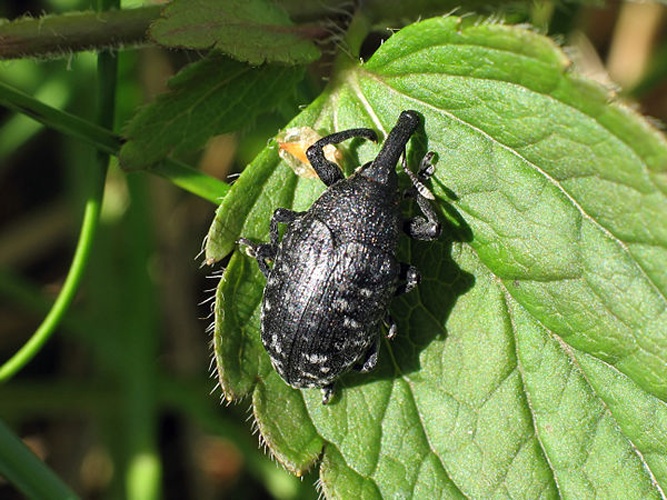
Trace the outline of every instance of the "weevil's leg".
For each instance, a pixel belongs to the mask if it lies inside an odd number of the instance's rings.
[[[399,278],[405,282],[398,286],[396,290],[395,295],[401,295],[409,292],[415,288],[419,283],[421,279],[421,276],[417,268],[409,264],[401,263],[401,268]]]
[[[424,182],[428,181],[435,173],[435,165],[433,159],[435,156],[435,152],[429,151],[423,158],[420,163],[419,169],[417,175],[420,180]]]
[[[396,336],[398,328],[396,322],[388,311],[384,320],[385,325],[387,329],[386,339],[391,340]]]
[[[240,238],[237,243],[246,247],[246,253],[257,260],[260,270],[267,278],[270,271],[268,262],[273,260],[277,254],[279,234],[278,227],[278,223],[289,223],[293,221],[303,213],[283,208],[279,208],[275,210],[270,223],[270,243],[256,243],[246,238]]]
[[[416,216],[405,221],[404,226],[404,230],[410,237],[420,240],[433,240],[438,238],[441,233],[441,226],[437,218],[437,214],[431,205],[429,200],[434,198],[431,192],[421,182],[426,181],[435,173],[435,167],[432,161],[435,153],[430,152],[425,155],[420,164],[419,172],[416,177],[406,166],[404,158],[404,169],[413,182],[413,187],[407,194],[415,197],[423,216]]]
[[[277,208],[274,212],[272,218],[270,222],[270,241],[272,245],[277,245],[279,236],[278,224],[281,223],[288,224],[292,222],[297,218],[303,214],[303,212],[298,212],[283,208]]]
[[[366,373],[373,370],[376,367],[378,359],[378,355],[380,347],[380,340],[378,336],[372,345],[368,349],[353,368],[361,373]]]
[[[335,133],[324,137],[316,142],[306,150],[306,155],[312,166],[324,184],[328,186],[344,178],[343,174],[337,164],[327,159],[324,154],[323,148],[327,145],[332,144],[336,144],[354,137],[361,137],[377,142],[377,135],[373,130],[365,128],[351,129]]]
[[[405,153],[403,154],[401,164],[402,168],[412,183],[412,187],[405,191],[405,196],[414,197],[420,196],[427,199],[434,200],[435,198],[431,191],[422,183],[428,180],[433,174],[435,170],[435,167],[431,161],[435,153],[431,152],[424,157],[420,163],[418,174],[414,174],[408,167]]]
[[[356,370],[362,373],[366,373],[373,370],[377,365],[380,346],[380,337],[378,336],[373,344],[368,349],[363,356],[357,363],[354,368]],[[387,340],[392,340],[397,335],[397,326],[394,320],[388,312],[385,317],[384,322],[388,330],[386,336]]]
[[[436,239],[440,236],[442,228],[437,218],[437,214],[430,204],[428,200],[419,195],[416,199],[419,207],[424,216],[416,216],[405,221],[404,224],[404,230],[410,237],[414,239],[427,241]]]
[[[236,242],[240,245],[246,247],[246,253],[251,257],[256,259],[259,267],[264,276],[268,277],[270,271],[267,262],[273,259],[277,252],[277,245],[270,243],[256,243],[246,238],[241,238]]]
[[[330,402],[333,397],[335,393],[334,383],[321,387],[322,399],[322,404],[326,405]]]

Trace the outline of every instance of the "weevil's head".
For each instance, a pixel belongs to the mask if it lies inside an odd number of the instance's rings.
[[[396,166],[401,157],[405,152],[406,146],[409,140],[419,126],[421,121],[420,115],[416,111],[408,110],[402,112],[398,119],[397,123],[387,136],[380,151],[377,156],[365,170],[364,168],[363,175],[377,182],[396,188],[398,184],[396,170]]]

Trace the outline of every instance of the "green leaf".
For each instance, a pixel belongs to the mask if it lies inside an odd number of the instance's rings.
[[[163,18],[151,25],[150,34],[159,43],[166,46],[194,49],[215,49],[223,52],[236,59],[256,65],[268,62],[291,64],[306,64],[319,58],[319,52],[312,42],[306,39],[304,29],[294,26],[285,12],[276,3],[266,0],[175,0],[164,9]]]
[[[168,81],[170,92],[160,95],[156,100],[139,111],[128,125],[125,132],[127,143],[121,148],[120,159],[123,167],[129,170],[146,168],[168,156],[193,152],[201,148],[211,136],[238,130],[254,121],[258,115],[274,108],[285,97],[294,91],[295,86],[303,77],[303,68],[269,65],[254,68],[219,55],[211,54],[204,59],[191,64]]]
[[[369,374],[350,373],[340,380],[338,395],[328,407],[321,404],[319,390],[292,390],[277,377],[259,340],[259,306],[265,281],[253,260],[237,252],[231,258],[217,292],[215,346],[223,390],[231,400],[252,393],[256,419],[267,445],[291,470],[302,471],[316,462],[315,447],[322,443],[321,481],[326,496],[365,498],[511,497],[516,498],[663,498],[667,480],[667,146],[661,134],[619,102],[606,89],[577,77],[563,53],[548,39],[528,30],[495,24],[471,25],[451,16],[415,23],[392,36],[365,65],[345,68],[316,102],[289,126],[309,126],[322,133],[367,125],[386,135],[403,109],[415,109],[424,115],[428,150],[438,151],[440,159],[432,187],[449,226],[439,243],[404,241],[399,257],[416,265],[424,275],[418,290],[393,301],[392,314],[399,322],[398,338],[383,343],[378,369]],[[231,251],[238,236],[266,241],[271,211],[280,206],[304,211],[323,189],[321,182],[296,177],[271,145],[244,172],[220,206],[210,232],[207,256],[213,262]],[[379,146],[363,142],[349,151],[348,171],[375,156]],[[306,442],[312,446],[301,455],[293,444]],[[289,400],[290,412],[275,411]]]

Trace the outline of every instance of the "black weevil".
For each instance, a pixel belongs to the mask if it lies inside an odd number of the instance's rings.
[[[366,373],[376,367],[380,342],[380,323],[388,325],[388,339],[396,335],[396,326],[388,313],[388,306],[393,296],[410,291],[419,283],[420,275],[414,266],[398,262],[396,255],[401,226],[410,237],[422,240],[435,240],[442,230],[428,199],[433,197],[420,180],[426,180],[433,174],[432,153],[425,155],[417,176],[405,166],[405,150],[407,143],[420,124],[420,116],[416,111],[402,111],[395,127],[391,130],[376,158],[345,178],[337,165],[324,157],[323,147],[357,137],[378,141],[375,131],[363,128],[342,131],[324,137],[308,148],[306,155],[319,177],[328,187],[306,212],[297,212],[282,208],[276,209],[270,223],[270,243],[258,244],[244,238],[238,240],[258,262],[260,269],[267,279],[261,309],[261,339],[278,374],[293,388],[320,387],[325,405],[332,398],[334,381],[351,368]],[[402,156],[403,168],[413,182],[412,193],[423,214],[402,222],[396,165]],[[278,223],[288,224],[283,238],[279,241]]]

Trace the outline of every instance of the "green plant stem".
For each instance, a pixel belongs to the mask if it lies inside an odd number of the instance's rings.
[[[164,178],[173,184],[214,204],[217,206],[229,191],[230,185],[216,178],[207,175],[179,161],[167,158],[147,171],[156,174]]]
[[[62,15],[50,15],[38,18],[24,17],[11,22],[0,24],[0,60],[5,60],[29,57],[68,56],[73,52],[92,49],[119,48],[130,45],[148,44],[147,31],[150,24],[159,16],[162,6],[154,5],[134,9],[112,10],[101,12],[90,11],[70,13]]]
[[[98,189],[91,193],[86,201],[82,225],[77,245],[69,271],[63,285],[62,289],[49,312],[41,324],[32,336],[15,355],[0,367],[0,383],[8,381],[36,355],[61,321],[63,316],[71,303],[75,295],[89,257],[100,212],[104,177],[103,172],[98,172]]]
[[[122,144],[122,138],[105,128],[82,119],[76,116],[49,106],[0,81],[0,104],[14,111],[28,116],[48,127],[92,145],[100,151],[117,156]],[[149,171],[165,178],[179,187],[213,203],[217,205],[229,190],[229,185],[194,169],[182,162],[171,159],[166,159],[153,167]]]
[[[128,356],[125,376],[120,378],[124,386],[123,392],[124,417],[123,428],[124,449],[127,453],[126,468],[123,475],[126,497],[130,499],[157,499],[161,498],[162,466],[158,449],[156,424],[158,420],[157,401],[155,387],[156,371],[151,362],[157,354],[157,322],[153,313],[156,309],[151,298],[153,294],[153,284],[146,272],[145,265],[153,249],[152,240],[148,234],[150,205],[145,192],[139,192],[139,197],[133,196],[133,208],[127,220],[131,233],[143,235],[136,238],[132,250],[133,256],[128,262],[130,269],[129,295],[136,310],[132,311],[132,307],[125,309],[132,320],[127,322],[125,340],[133,355]],[[98,81],[100,101],[98,107],[99,113],[97,123],[108,130],[113,127],[117,73],[117,59],[108,50],[98,54]],[[120,0],[96,0],[100,15],[111,14],[108,10],[120,7]],[[98,151],[98,160],[101,168],[108,167],[109,155]],[[137,193],[137,183],[130,183],[130,193]]]
[[[91,189],[85,204],[82,226],[72,262],[62,288],[52,307],[41,324],[27,342],[4,365],[0,366],[0,382],[5,382],[11,378],[27,364],[41,349],[61,322],[77,291],[89,258],[99,220],[100,214],[108,161],[108,152],[104,151],[102,156],[98,156],[98,165],[94,172],[94,177],[91,181]],[[30,111],[26,114],[53,117],[54,109],[40,103],[42,109],[35,109],[34,105],[37,101],[17,92],[15,101],[16,107]],[[66,115],[54,122],[78,124],[85,122],[70,115]],[[115,77],[115,68],[111,71],[107,68],[105,77],[110,78]],[[111,114],[111,121],[113,118],[112,109],[107,104],[104,108],[104,114]],[[98,138],[105,136],[98,131],[103,131],[102,126],[95,129]],[[109,119],[100,119],[104,123],[109,123]]]
[[[132,207],[124,221],[122,233],[133,239],[132,247],[124,252],[125,269],[120,282],[128,288],[118,304],[125,316],[120,318],[109,333],[117,335],[121,346],[128,351],[119,378],[123,395],[121,419],[123,431],[122,463],[126,464],[122,474],[126,498],[145,499],[159,499],[162,469],[157,441],[159,416],[156,388],[158,374],[155,360],[159,357],[160,329],[156,314],[158,310],[155,285],[148,271],[148,263],[155,250],[155,242],[151,231],[153,224],[151,217],[152,202],[148,190],[147,179],[134,177],[128,184]]]
[[[344,75],[346,67],[358,65],[358,59],[362,44],[367,35],[370,30],[371,26],[369,19],[362,10],[358,10],[354,15],[345,35],[345,41],[348,51],[339,51],[335,60],[335,69],[334,74],[339,74]]]
[[[106,129],[69,113],[54,108],[43,103],[3,82],[0,82],[0,104],[16,112],[23,114],[52,129],[92,145],[99,150],[111,154],[116,154],[120,147],[122,142],[120,137]]]
[[[52,470],[47,467],[5,424],[1,419],[0,421],[0,469],[0,475],[8,480],[28,498],[32,498],[61,500],[78,498],[76,494],[69,489]]]

